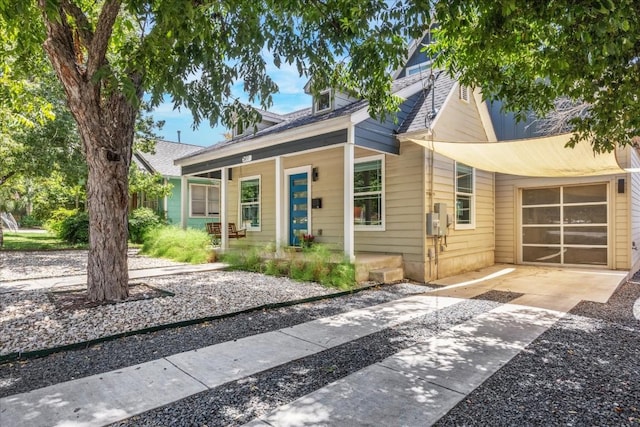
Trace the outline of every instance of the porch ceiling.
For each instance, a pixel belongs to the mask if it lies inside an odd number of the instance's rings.
[[[407,138],[407,140],[421,145],[442,155],[482,170],[522,176],[543,177],[567,177],[590,176],[617,174],[626,172],[617,162],[615,152],[599,154],[594,153],[591,145],[583,141],[573,148],[565,147],[572,134],[555,135],[556,136],[499,142],[455,142],[433,141],[429,139]]]

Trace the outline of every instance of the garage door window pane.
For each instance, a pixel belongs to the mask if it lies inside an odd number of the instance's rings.
[[[560,207],[558,206],[556,207],[547,207],[527,208],[523,208],[523,224],[560,224]]]
[[[564,244],[583,245],[607,245],[607,227],[580,227],[568,226],[564,228]]]
[[[535,205],[558,204],[560,203],[560,188],[544,188],[542,189],[527,189],[523,190],[523,205]]]
[[[607,248],[581,248],[569,247],[565,249],[564,260],[565,264],[599,265],[607,265]]]
[[[528,247],[524,246],[523,249],[523,262],[529,262],[544,263],[561,264],[561,251],[559,247]]]
[[[523,230],[523,244],[561,244],[560,239],[561,233],[559,227],[524,227]]]
[[[564,187],[564,203],[579,203],[602,202],[606,202],[607,198],[605,183],[600,185],[595,185],[571,187]]]
[[[593,205],[571,206],[565,206],[564,211],[564,224],[607,224],[607,206],[603,204],[604,205]]]

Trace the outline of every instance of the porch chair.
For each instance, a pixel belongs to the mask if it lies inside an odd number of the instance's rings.
[[[237,239],[246,237],[246,230],[244,229],[237,229],[235,223],[230,222],[229,224],[228,222],[228,232],[229,238],[235,238]]]

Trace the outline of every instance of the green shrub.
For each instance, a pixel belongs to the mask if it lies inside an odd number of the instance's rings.
[[[50,218],[46,221],[44,225],[45,229],[59,236],[61,232],[63,222],[69,217],[76,215],[78,211],[75,209],[57,208],[52,214]]]
[[[355,284],[355,267],[347,260],[337,263],[333,259],[333,254],[325,245],[315,244],[309,248],[304,249],[301,255],[295,252],[295,256],[285,259],[273,259],[270,246],[261,251],[254,247],[237,249],[224,254],[222,260],[230,265],[230,269],[247,271],[262,272],[269,275],[280,276],[287,276],[294,280],[303,281],[313,281],[324,285],[346,290],[352,288]]]
[[[23,228],[33,228],[42,226],[42,221],[38,219],[31,215],[24,215],[20,220],[20,227]]]
[[[261,252],[258,248],[251,246],[247,247],[241,247],[227,252],[222,255],[222,261],[230,265],[230,269],[255,272],[263,272],[264,269]]]
[[[61,227],[58,236],[61,239],[72,244],[85,244],[89,243],[89,217],[87,212],[78,212],[73,215],[68,217],[62,221]]]
[[[324,285],[334,287],[345,290],[351,289],[356,284],[355,277],[355,266],[347,260],[345,260],[340,263],[332,265],[332,269],[326,277],[324,282],[320,281]]]
[[[211,254],[212,250],[208,234],[203,230],[189,229],[185,230],[180,228],[167,226],[152,228],[145,236],[144,243],[140,252],[152,256],[166,258],[181,262],[186,262],[195,264],[208,262],[210,259],[214,259]]]
[[[143,243],[143,240],[146,233],[153,229],[162,225],[162,221],[152,209],[146,207],[142,207],[134,210],[130,213],[128,221],[129,240],[134,243]]]

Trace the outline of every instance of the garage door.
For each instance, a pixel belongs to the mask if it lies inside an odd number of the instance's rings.
[[[522,262],[561,265],[590,265],[607,266],[608,223],[607,184],[603,184],[522,189],[521,197],[522,207]]]

